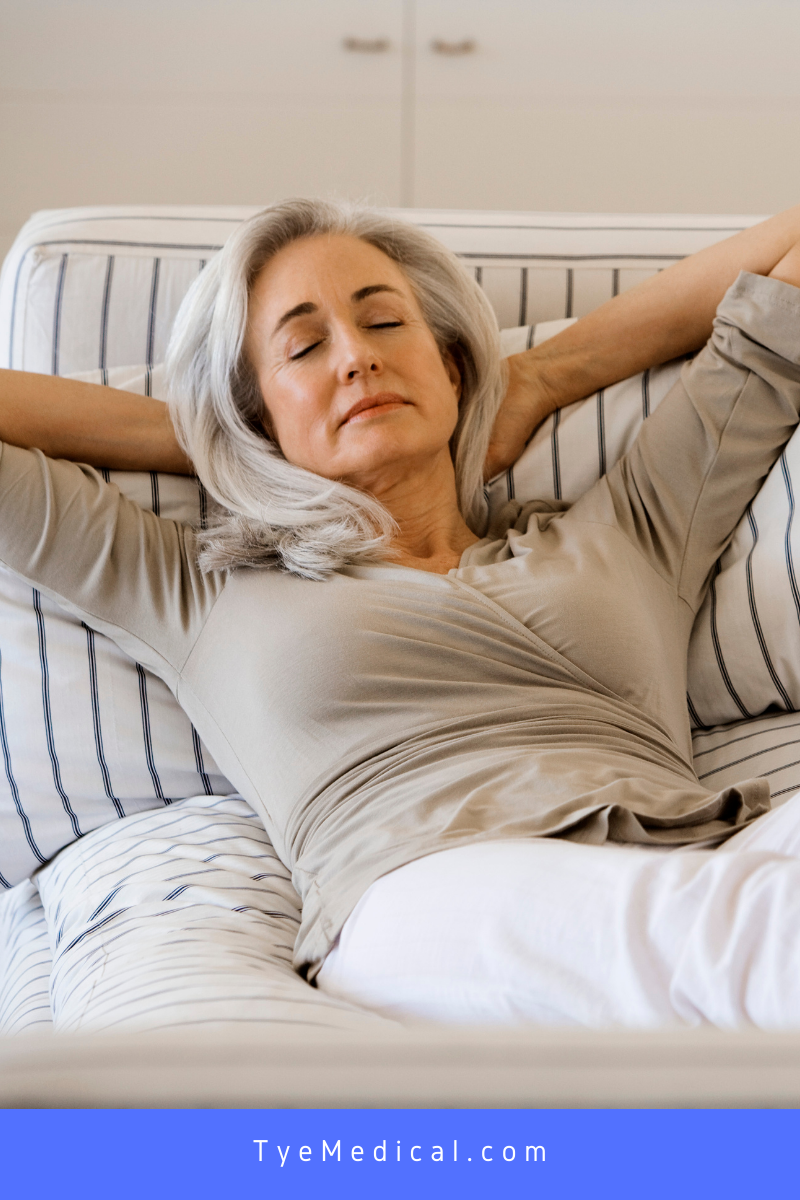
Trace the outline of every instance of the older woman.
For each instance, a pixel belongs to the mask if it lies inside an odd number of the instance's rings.
[[[453,257],[423,232],[369,211],[301,201],[277,206],[245,223],[200,278],[182,306],[170,350],[174,422],[184,449],[222,508],[214,527],[201,534],[142,512],[92,470],[5,445],[0,463],[0,561],[63,602],[167,680],[227,775],[260,815],[304,902],[295,966],[333,992],[401,1014],[467,1019],[788,1024],[800,1021],[800,801],[770,816],[767,781],[754,779],[713,794],[692,772],[684,677],[689,634],[714,563],[798,418],[800,404],[800,214],[796,210],[698,256],[600,310],[541,353],[512,363],[512,389],[494,433],[501,454],[512,455],[545,412],[645,365],[694,349],[715,331],[624,459],[568,512],[549,504],[509,505],[488,532],[483,528],[482,468],[503,389],[494,319],[481,293]],[[47,408],[59,386],[22,380],[0,428],[7,441],[127,467],[182,464],[158,410],[130,398],[116,429],[103,428],[101,392],[82,432],[70,426],[71,406]],[[14,399],[35,385],[49,428]]]

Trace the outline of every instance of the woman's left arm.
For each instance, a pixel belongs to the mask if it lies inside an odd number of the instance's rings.
[[[709,339],[717,306],[740,271],[776,276],[794,284],[795,278],[780,269],[793,270],[792,250],[800,240],[800,206],[795,207],[688,257],[606,303],[539,347],[508,358],[509,382],[506,398],[499,412],[488,453],[485,474],[489,479],[517,460],[537,426],[557,408],[563,407],[644,369],[698,350]]]
[[[16,370],[0,369],[0,440],[25,448],[38,448],[52,458],[64,458],[112,469],[151,470],[187,474],[192,473],[192,465],[179,446],[166,405],[160,401],[104,386]]]

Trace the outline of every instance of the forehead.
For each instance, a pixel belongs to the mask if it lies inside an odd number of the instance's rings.
[[[321,308],[326,304],[347,301],[362,287],[384,284],[396,289],[413,301],[413,292],[404,271],[378,248],[351,235],[320,235],[296,240],[275,254],[257,276],[251,290],[251,318],[261,319],[279,315],[294,306],[308,301]]]

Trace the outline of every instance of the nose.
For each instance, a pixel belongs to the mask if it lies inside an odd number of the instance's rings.
[[[382,362],[368,336],[361,329],[351,329],[341,333],[339,366],[341,380],[351,383],[364,376],[379,374],[382,369]]]

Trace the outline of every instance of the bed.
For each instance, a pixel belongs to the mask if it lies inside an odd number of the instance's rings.
[[[220,770],[165,685],[107,640],[6,572],[0,572],[0,1100],[7,1105],[416,1106],[578,1104],[788,1104],[800,1098],[800,1035],[699,1029],[632,1031],[450,1029],[406,1026],[332,999],[306,984],[290,967],[300,903],[289,874],[253,814]],[[6,259],[0,280],[0,366],[77,377],[162,397],[164,352],[178,305],[193,280],[250,208],[106,208],[39,212],[24,226]],[[769,778],[774,804],[800,788],[800,592],[794,564],[800,553],[794,508],[800,440],[791,440],[725,550],[692,637],[688,694],[697,773],[717,788],[757,774]],[[494,305],[506,353],[529,347],[675,260],[757,221],[755,216],[611,216],[410,210],[396,215],[424,226],[461,256]],[[489,510],[511,497],[574,500],[624,452],[671,385],[682,364],[671,363],[615,385],[554,416],[538,431],[519,463],[486,487]],[[166,516],[203,524],[212,503],[196,480],[115,470],[105,474],[138,503]],[[145,936],[151,951],[146,970],[134,950]]]

